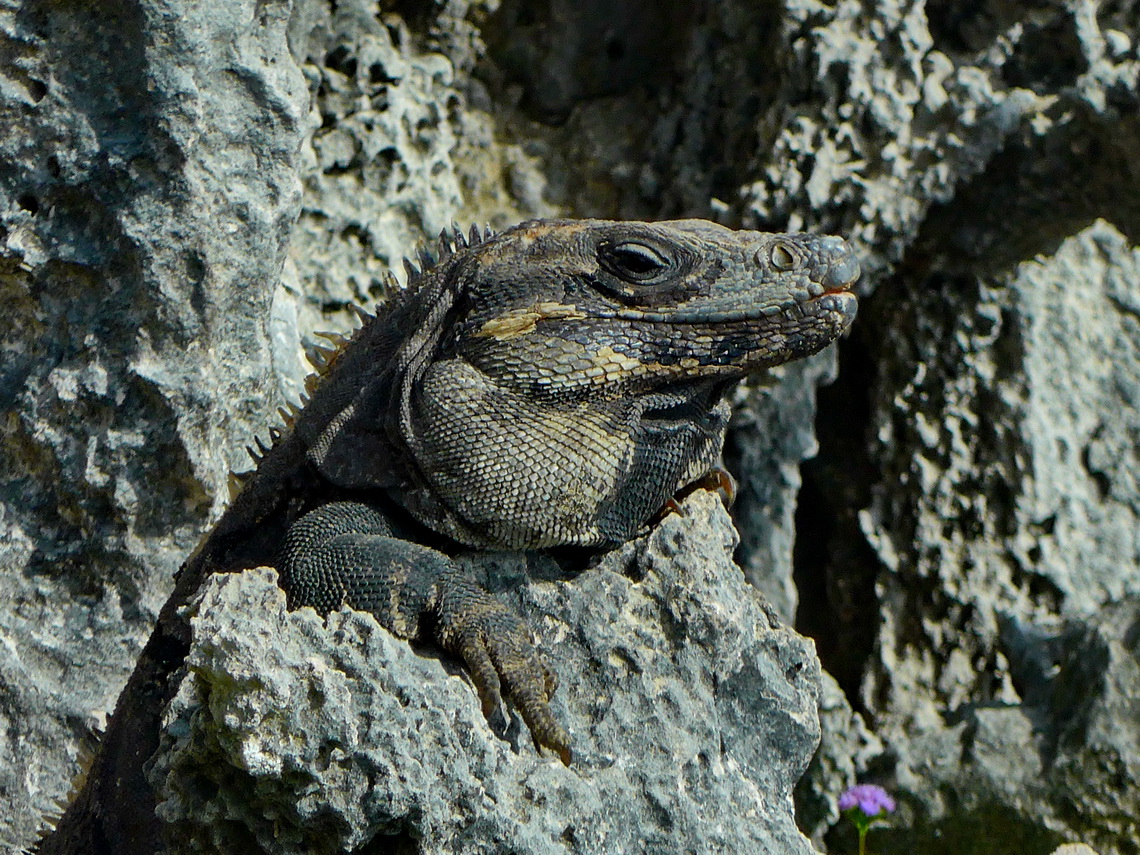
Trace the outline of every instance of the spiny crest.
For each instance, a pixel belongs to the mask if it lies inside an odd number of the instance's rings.
[[[385,272],[382,285],[386,298],[380,311],[373,314],[354,304],[348,306],[360,324],[349,337],[337,332],[315,332],[316,336],[326,339],[331,346],[314,345],[306,348],[306,357],[315,370],[305,378],[305,392],[301,397],[301,406],[307,405],[309,396],[313,395],[339,356],[355,339],[361,329],[385,315],[396,305],[407,299],[414,286],[425,273],[441,262],[461,251],[479,245],[496,235],[489,225],[482,228],[473,224],[467,234],[454,222],[450,228],[442,230],[437,240],[434,252],[425,245],[417,251],[417,261],[405,258],[403,262],[407,276],[407,285],[401,288],[391,272]],[[277,409],[282,425],[269,427],[270,441],[267,445],[260,437],[255,437],[253,445],[247,446],[247,451],[255,465],[259,465],[265,457],[293,427],[301,408],[289,401],[286,406]],[[243,472],[229,472],[228,485],[231,501],[243,490],[256,470]]]
[[[77,770],[70,783],[69,791],[65,797],[54,799],[52,808],[40,815],[42,826],[39,832],[39,841],[43,840],[55,830],[71,802],[75,800],[85,785],[93,767],[98,753],[98,747],[104,732],[100,729],[95,729],[87,736],[81,739],[78,745],[76,757]],[[34,852],[34,849],[22,849],[17,851],[30,855]]]
[[[286,401],[285,405],[278,408],[277,412],[280,417],[285,428],[291,429],[297,417],[301,411],[301,406],[291,401]]]
[[[254,474],[255,470],[249,470],[238,472],[231,470],[228,475],[227,482],[227,489],[231,503],[244,488]],[[252,449],[247,446],[247,451],[252,455]]]
[[[291,429],[303,406],[307,404],[309,399],[307,395],[302,395],[300,405],[287,401],[285,406],[279,407],[277,412],[282,425],[269,427],[270,440],[268,444],[259,436],[254,436],[254,444],[245,448],[256,467]],[[253,474],[253,471],[241,472],[230,471],[228,479],[228,484],[231,500],[240,492]]]
[[[349,306],[359,324],[349,336],[333,331],[318,331],[313,334],[324,339],[332,346],[311,345],[305,349],[306,358],[315,370],[305,378],[305,392],[302,396],[302,404],[306,404],[308,397],[314,393],[337,359],[356,338],[359,332],[377,317],[351,302]],[[399,290],[396,280],[388,273],[385,284],[388,294],[397,294]]]
[[[319,331],[314,334],[331,342],[332,347],[313,346],[306,348],[306,357],[316,371],[305,378],[305,390],[300,396],[299,405],[289,401],[277,410],[281,424],[269,426],[270,443],[266,444],[261,437],[255,437],[253,445],[247,446],[247,452],[256,466],[260,464],[264,458],[291,430],[296,419],[338,357],[351,342],[361,327],[366,323],[374,319],[373,315],[358,307],[350,304],[361,324],[350,337],[334,331]],[[230,472],[228,485],[231,501],[243,489],[253,472]]]
[[[441,231],[437,240],[434,255],[427,245],[421,246],[417,253],[421,272],[452,256],[458,252],[479,244],[493,237],[494,233],[488,225],[482,232],[477,225],[472,225],[469,232],[465,234],[461,227],[453,222],[450,228],[446,228]]]
[[[473,224],[467,234],[454,222],[451,227],[441,231],[434,252],[426,245],[419,247],[415,261],[406,257],[403,261],[407,277],[407,286],[401,287],[391,271],[384,272],[381,290],[384,296],[381,310],[374,315],[355,304],[348,304],[360,324],[357,331],[372,322],[379,316],[386,315],[408,298],[414,286],[424,274],[442,261],[492,238],[496,233],[487,225],[483,229]],[[326,339],[332,346],[313,346],[306,348],[306,357],[316,371],[305,378],[305,390],[308,395],[313,395],[338,357],[356,336],[355,330],[350,338],[335,332],[316,332],[315,335]]]
[[[327,372],[339,354],[351,339],[337,332],[323,331],[313,333],[317,336],[325,339],[331,343],[331,347],[315,345],[306,348],[306,358],[321,377]],[[311,390],[307,387],[306,391],[311,395]]]
[[[407,258],[403,260],[408,286],[412,285],[426,272],[441,262],[461,251],[478,245],[494,237],[495,233],[488,224],[481,230],[478,225],[472,225],[466,235],[458,224],[453,223],[451,227],[442,230],[436,242],[434,251],[426,244],[419,247],[415,260]]]

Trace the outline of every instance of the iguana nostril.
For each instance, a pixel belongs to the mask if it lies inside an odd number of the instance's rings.
[[[852,254],[847,254],[831,263],[822,283],[827,289],[843,289],[854,283],[860,274],[860,266],[858,261]]]

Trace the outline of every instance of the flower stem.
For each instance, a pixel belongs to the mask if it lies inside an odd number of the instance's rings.
[[[865,840],[867,833],[867,827],[861,825],[858,829],[858,855],[865,855]]]

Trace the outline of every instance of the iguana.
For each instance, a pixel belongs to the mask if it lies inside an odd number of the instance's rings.
[[[548,707],[557,679],[533,644],[526,623],[463,572],[452,556],[466,548],[528,550],[567,545],[608,548],[636,537],[675,495],[718,467],[729,414],[726,394],[743,375],[818,352],[846,329],[855,317],[858,262],[844,240],[836,237],[735,231],[706,221],[638,222],[552,220],[527,222],[503,232],[444,233],[436,257],[424,252],[421,270],[409,264],[409,284],[325,359],[323,369],[308,386],[311,398],[274,440],[220,521],[185,566],[117,706],[86,781],[38,852],[132,855],[162,851],[161,828],[142,766],[157,748],[161,712],[177,689],[190,642],[185,607],[208,574],[274,564],[291,608],[311,605],[323,613],[346,605],[369,612],[401,639],[430,639],[465,662],[488,715],[506,698],[526,720],[537,746],[551,749],[570,763],[570,737]]]

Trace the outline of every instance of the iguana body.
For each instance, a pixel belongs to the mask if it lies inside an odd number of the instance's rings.
[[[606,548],[634,537],[674,494],[708,474],[719,462],[728,415],[725,393],[745,374],[818,352],[853,320],[856,299],[848,292],[859,266],[840,238],[733,231],[701,220],[652,224],[593,221],[535,221],[497,235],[447,236],[406,290],[336,353],[305,407],[269,450],[226,514],[185,567],[115,711],[87,782],[39,852],[139,854],[161,850],[161,829],[142,767],[157,746],[161,713],[177,688],[190,639],[186,616],[180,612],[209,573],[277,565],[291,607],[311,605],[325,612],[345,604],[372,612],[384,626],[402,638],[430,638],[465,661],[489,714],[504,696],[519,710],[537,742],[570,761],[570,739],[547,705],[556,683],[522,621],[462,572],[451,556],[464,548],[535,549],[567,544]]]

